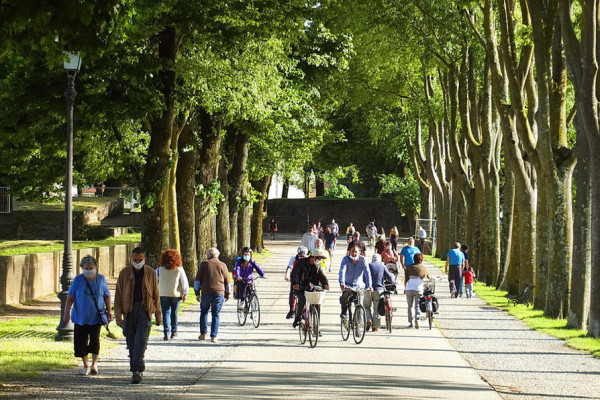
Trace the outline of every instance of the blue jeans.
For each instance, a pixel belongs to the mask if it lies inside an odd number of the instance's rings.
[[[217,337],[219,324],[219,316],[224,300],[224,295],[220,294],[206,294],[202,293],[200,308],[201,312],[200,319],[200,332],[203,336],[207,333],[208,327],[207,315],[210,308],[211,310],[212,317],[211,322],[211,329],[210,338]]]
[[[177,333],[178,321],[178,308],[181,301],[181,297],[171,297],[161,296],[160,301],[163,318],[164,329],[163,329],[165,336],[170,332]]]
[[[463,292],[463,286],[464,278],[462,274],[464,272],[462,268],[461,269],[461,274],[458,286],[458,290],[459,296],[462,296]]]

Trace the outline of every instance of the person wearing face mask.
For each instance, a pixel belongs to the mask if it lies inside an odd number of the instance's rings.
[[[398,274],[398,267],[399,257],[395,250],[393,250],[393,245],[387,241],[385,250],[381,254],[382,263],[387,267],[389,271],[393,272],[397,276]]]
[[[81,260],[80,265],[83,272],[75,277],[71,285],[65,305],[63,320],[68,323],[71,318],[74,324],[74,356],[82,358],[83,365],[82,375],[98,375],[97,365],[100,347],[100,331],[102,326],[96,305],[102,310],[106,307],[106,313],[110,322],[112,318],[111,307],[111,298],[106,279],[103,275],[97,273],[98,265],[95,258],[88,255]],[[92,353],[92,365],[89,364],[89,353]],[[71,314],[72,305],[73,309]]]
[[[238,260],[234,269],[233,274],[235,278],[234,297],[236,299],[240,296],[245,299],[247,285],[253,281],[253,271],[256,270],[262,278],[266,278],[265,274],[259,265],[252,258],[252,250],[249,246],[242,249],[242,259]]]
[[[364,257],[360,255],[361,248],[356,244],[350,250],[350,254],[344,257],[342,260],[339,272],[339,283],[342,291],[341,302],[341,313],[340,317],[343,319],[347,319],[347,301],[352,292],[345,289],[350,288],[357,290],[365,288],[365,284],[368,290],[372,291],[372,286],[371,273],[366,262]]]
[[[319,286],[326,290],[329,290],[328,280],[321,266],[321,261],[326,257],[325,252],[321,249],[314,249],[308,258],[299,259],[296,263],[291,275],[291,283],[298,299],[295,318],[293,324],[293,328],[297,327],[300,322],[304,308],[306,303],[305,290],[311,290],[310,285]],[[317,308],[320,316],[320,304]]]
[[[114,305],[115,318],[118,326],[122,327],[129,352],[130,368],[132,375],[132,384],[140,384],[145,368],[144,357],[152,324],[151,315],[155,315],[157,327],[162,324],[162,316],[160,304],[160,298],[157,277],[154,269],[145,264],[146,258],[145,250],[138,247],[132,251],[131,265],[123,269],[119,274],[116,286]]]

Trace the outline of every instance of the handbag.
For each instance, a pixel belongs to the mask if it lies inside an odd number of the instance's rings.
[[[106,308],[104,308],[100,309],[95,295],[89,282],[86,278],[85,280],[86,284],[90,292],[91,297],[92,295],[93,301],[95,306],[102,325],[104,326],[109,334],[111,334],[111,333],[108,326],[109,322],[108,316],[106,312]]]

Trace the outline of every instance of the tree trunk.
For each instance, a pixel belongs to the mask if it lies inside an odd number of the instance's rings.
[[[147,154],[143,180],[140,188],[142,199],[142,245],[146,251],[149,265],[154,265],[163,249],[169,242],[169,211],[167,202],[169,197],[169,163],[171,155],[170,142],[172,134],[174,119],[174,92],[176,83],[176,71],[171,69],[162,69],[158,74],[160,85],[160,90],[163,97],[164,105],[162,114],[150,123],[150,143]],[[172,64],[175,60],[177,51],[176,46],[176,32],[174,27],[164,29],[158,36],[159,59]]]
[[[282,197],[283,199],[287,199],[288,197],[290,182],[289,177],[285,177],[283,181],[282,192]]]
[[[262,252],[264,247],[263,242],[263,215],[264,203],[267,196],[271,180],[271,176],[268,175],[260,179],[251,182],[253,188],[260,193],[258,201],[253,204],[251,227],[251,241],[253,249],[258,253]]]
[[[231,249],[231,244],[229,198],[229,194],[230,190],[228,182],[228,169],[229,165],[227,153],[230,146],[227,142],[231,142],[230,133],[228,133],[228,137],[226,139],[226,144],[223,148],[221,154],[218,169],[218,177],[220,184],[220,191],[222,198],[217,205],[216,226],[216,230],[217,246],[221,254],[221,260],[227,264],[230,264],[233,259]]]
[[[588,146],[579,144],[577,148],[577,165],[575,173],[576,187],[576,195],[574,209],[574,231],[573,264],[572,264],[570,305],[567,326],[574,329],[586,330],[589,316],[591,281],[591,200],[590,173],[590,154]],[[579,114],[575,120],[576,131],[581,132],[581,126],[579,122]]]
[[[316,173],[316,197],[321,197],[325,195],[325,183],[322,177],[321,173]]]
[[[505,171],[505,182],[503,187],[502,206],[502,221],[500,239],[501,246],[500,244],[501,253],[499,278],[497,286],[497,289],[507,290],[508,286],[507,274],[511,263],[511,249],[513,244],[512,240],[513,236],[513,220],[514,210],[515,184],[513,174],[509,171]]]
[[[181,245],[181,253],[184,270],[185,270],[189,281],[193,283],[197,267],[196,241],[195,228],[195,180],[198,158],[198,148],[195,130],[190,126],[186,126],[183,131],[180,137],[180,148],[184,149],[181,154],[178,165],[177,172],[177,194],[178,200],[177,204]]]
[[[231,249],[234,256],[238,250],[249,244],[249,241],[245,241],[246,245],[240,246],[238,220],[241,209],[246,202],[243,192],[247,178],[246,167],[247,167],[249,135],[242,132],[238,132],[235,137],[235,143],[232,156],[232,167],[229,173],[229,207],[230,219]]]
[[[243,199],[240,205],[238,212],[238,252],[244,247],[251,247],[251,209],[252,203],[248,200],[249,193],[248,180],[244,180],[242,187],[241,198]]]
[[[198,260],[205,260],[208,248],[216,246],[216,223],[215,219],[216,209],[216,197],[219,192],[218,170],[220,149],[221,145],[221,121],[215,119],[205,111],[200,111],[201,120],[200,139],[202,146],[200,151],[198,172],[196,178],[200,189],[195,202],[196,206],[197,230],[197,246]]]

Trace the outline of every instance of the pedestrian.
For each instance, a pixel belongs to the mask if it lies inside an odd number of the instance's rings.
[[[315,242],[318,238],[318,237],[314,232],[313,234],[313,230],[310,226],[306,228],[308,230],[304,233],[302,237],[300,246],[302,247],[306,247],[308,249],[313,249],[315,244]]]
[[[324,238],[325,244],[325,249],[327,253],[326,266],[327,264],[329,272],[331,272],[331,266],[333,258],[333,253],[335,248],[335,244],[336,240],[335,235],[332,230],[330,225],[326,229],[326,233]]]
[[[80,265],[83,272],[75,277],[71,285],[65,305],[63,319],[66,324],[72,319],[74,326],[74,356],[82,358],[83,368],[81,375],[98,375],[98,370],[97,366],[100,348],[100,333],[102,322],[98,310],[105,310],[109,323],[112,318],[111,305],[111,297],[105,276],[98,274],[98,264],[95,258],[89,255],[82,258]],[[89,353],[92,353],[92,365],[89,364]]]
[[[324,231],[323,226],[322,226],[320,221],[318,221],[318,222],[315,226],[316,232],[319,238],[322,239],[323,239],[324,235]]]
[[[380,254],[384,253],[383,252],[386,248],[386,239],[385,234],[381,234],[380,236],[379,234],[377,241],[375,245],[375,253]]]
[[[130,370],[132,374],[132,384],[139,384],[142,380],[145,369],[144,358],[152,323],[151,316],[155,314],[156,325],[161,326],[162,320],[158,283],[155,271],[150,266],[145,265],[146,251],[137,246],[132,252],[131,265],[120,271],[116,286],[114,305],[114,311],[117,325],[123,328],[123,333],[126,338],[127,347],[129,351]]]
[[[423,254],[424,252],[425,239],[427,238],[427,232],[421,227],[423,226],[419,226],[419,231],[420,249]]]
[[[390,234],[390,242],[392,246],[392,250],[395,252],[397,252],[397,248],[398,234],[399,236],[398,231],[396,226],[395,226],[391,229]]]
[[[200,331],[199,340],[205,340],[208,329],[208,312],[211,311],[211,322],[210,337],[213,344],[218,342],[217,336],[219,327],[220,313],[223,303],[229,299],[231,291],[231,284],[230,275],[226,265],[219,260],[220,251],[216,248],[209,248],[207,255],[207,260],[201,262],[196,275],[194,286],[196,297],[200,302]],[[201,292],[201,297],[199,298]]]
[[[448,275],[449,287],[451,294],[451,298],[456,298],[458,293],[458,284],[460,280],[461,275],[461,271],[464,264],[464,257],[461,251],[460,252],[461,245],[459,242],[455,242],[455,248],[450,250],[447,254],[447,258],[445,267],[445,271]]]
[[[275,240],[275,234],[278,230],[278,226],[274,218],[272,218],[270,223],[269,227],[271,238],[271,240]]]
[[[469,257],[468,254],[469,248],[467,244],[462,244],[461,247],[461,251],[463,255],[464,259],[464,263],[461,269],[458,292],[460,298],[463,294],[463,283],[464,279],[463,276],[466,271],[468,271],[469,267],[468,261]]]
[[[160,261],[161,266],[156,269],[160,298],[161,309],[163,317],[163,325],[164,341],[169,340],[169,333],[171,339],[177,337],[178,319],[178,311],[180,303],[186,301],[189,290],[189,283],[184,269],[183,269],[181,256],[176,249],[168,249],[162,255]]]
[[[337,238],[339,235],[339,226],[336,222],[335,219],[332,219],[331,224],[328,226],[331,228],[331,232],[334,236],[333,244],[332,249],[333,250],[335,249]]]
[[[413,304],[415,313],[414,320],[414,326],[417,330],[419,327],[418,322],[420,313],[419,304],[419,299],[421,298],[423,291],[423,278],[432,279],[426,267],[422,265],[423,255],[420,253],[414,255],[414,263],[407,267],[405,277],[406,296],[408,309],[408,317],[409,327],[413,327],[413,318],[412,314]]]
[[[366,256],[366,248],[365,243],[361,240],[360,239],[360,233],[357,231],[355,231],[353,237],[354,238],[349,244],[347,248],[347,255],[349,255],[351,251],[351,250],[354,246],[358,246],[360,250],[360,255],[364,257]]]
[[[372,286],[373,291],[367,290],[364,291],[364,305],[367,319],[366,330],[369,330],[372,326],[372,331],[374,332],[378,331],[380,324],[380,316],[377,308],[381,296],[385,289],[385,282],[386,280],[392,284],[395,284],[395,278],[388,270],[386,266],[382,262],[382,258],[380,254],[374,254],[371,263],[369,263],[369,269],[371,274]]]
[[[468,298],[472,298],[473,290],[473,285],[474,279],[476,276],[473,267],[468,267],[468,268],[464,273],[465,291],[467,299]]]
[[[406,268],[414,263],[414,256],[421,253],[418,247],[414,246],[414,239],[410,236],[407,242],[407,245],[403,247],[400,253],[400,262],[404,270],[406,270]]]

